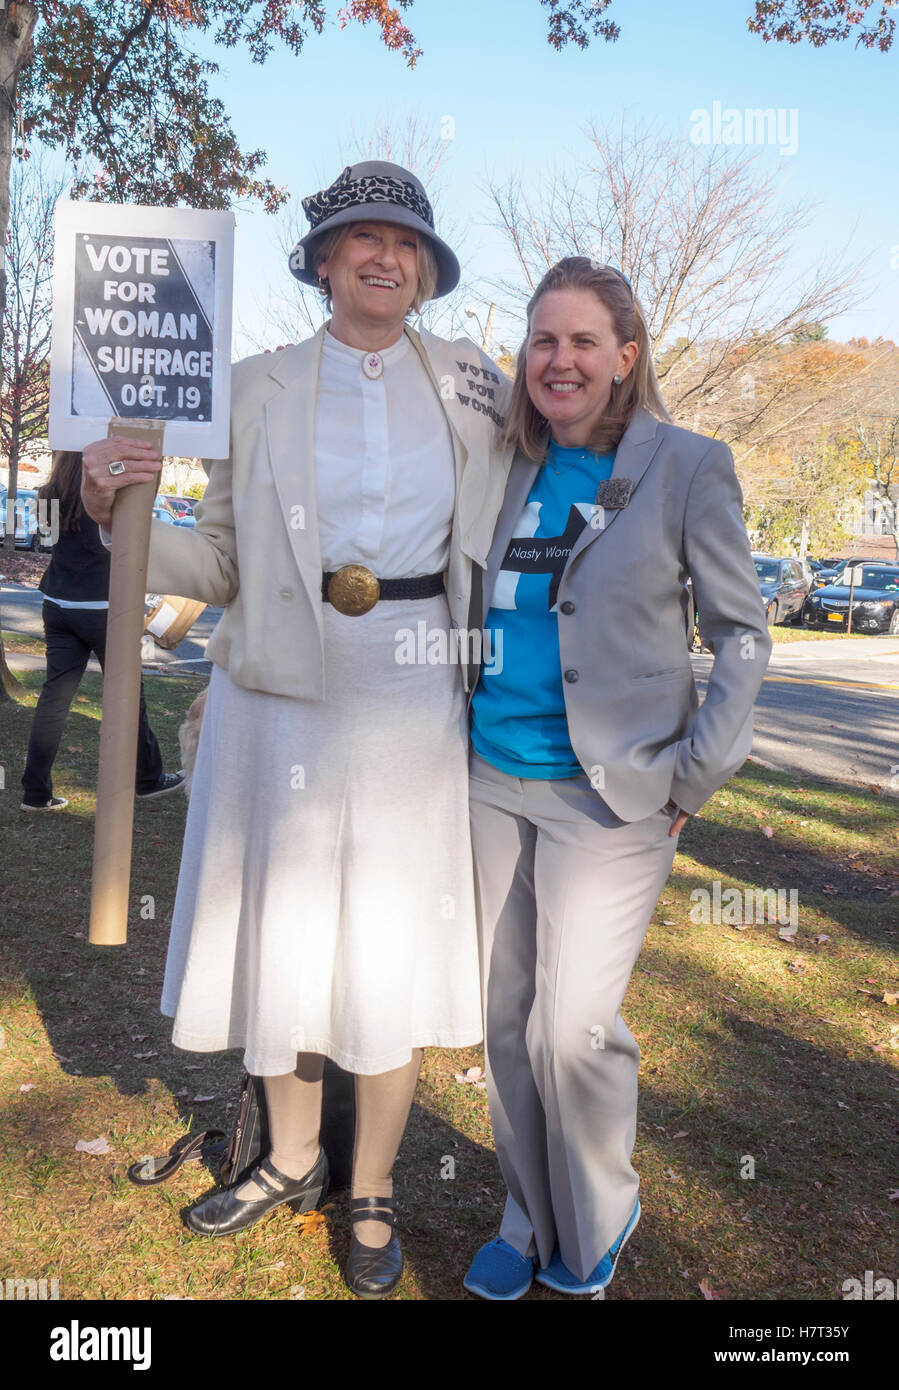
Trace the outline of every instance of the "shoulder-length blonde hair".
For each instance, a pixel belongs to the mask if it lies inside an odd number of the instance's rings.
[[[426,237],[410,229],[417,241],[418,288],[410,309],[420,313],[425,304],[434,297],[438,279],[438,268],[435,254]],[[313,261],[317,277],[319,265],[331,257],[345,238],[360,222],[351,222],[323,234],[313,251]],[[318,290],[325,300],[328,313],[333,308],[329,282],[319,277]],[[378,219],[359,219],[363,221]]]
[[[548,422],[532,403],[526,385],[526,364],[533,314],[542,296],[551,291],[572,289],[592,291],[610,313],[618,346],[631,341],[637,342],[638,354],[632,369],[620,384],[612,383],[609,402],[588,447],[597,452],[609,452],[617,446],[638,407],[644,407],[657,417],[670,422],[671,417],[662,398],[651,355],[648,332],[643,312],[630,285],[621,272],[585,257],[575,256],[562,259],[547,272],[537,287],[527,306],[527,333],[518,356],[517,369],[503,436],[503,444],[519,448],[532,460],[542,462],[546,456],[550,432]]]

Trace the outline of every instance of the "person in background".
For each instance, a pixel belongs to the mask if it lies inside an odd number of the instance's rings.
[[[39,490],[38,497],[58,503],[58,534],[49,564],[38,586],[44,595],[42,615],[46,644],[47,674],[34,715],[22,781],[23,788],[22,811],[62,810],[68,799],[53,795],[51,773],[68,712],[92,652],[104,667],[110,564],[110,552],[100,541],[98,524],[85,512],[81,499],[82,458],[80,452],[56,451],[49,480]],[[150,800],[173,792],[184,781],[183,772],[165,773],[157,740],[150,726],[141,682],[135,791],[139,800]]]

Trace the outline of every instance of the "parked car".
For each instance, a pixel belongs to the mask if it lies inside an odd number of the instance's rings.
[[[810,591],[824,581],[819,579],[818,574],[810,561],[806,558],[800,558],[799,563],[802,570],[803,576],[808,584]]]
[[[861,582],[856,582],[852,596],[852,631],[871,633],[887,632],[899,636],[899,566],[877,562],[872,564],[862,563]],[[829,584],[809,595],[804,605],[802,619],[804,627],[832,630],[847,630],[848,624],[850,585],[842,582]],[[839,579],[848,578],[844,570]]]
[[[177,524],[177,519],[170,509],[156,505],[152,510],[152,515],[154,519],[162,520],[164,523],[173,525]]]
[[[752,557],[755,565],[765,606],[768,625],[801,621],[803,606],[811,586],[803,571],[802,564],[796,557],[776,557],[754,553]]]
[[[158,500],[164,501],[178,516],[191,515],[193,511],[194,499],[187,498],[179,496],[166,494],[160,494]]]
[[[814,568],[816,584],[819,586],[831,582],[841,570],[841,562],[829,560],[809,561]]]
[[[18,489],[14,506],[15,526],[15,547],[37,552],[41,549],[51,549],[52,541],[50,535],[41,532],[39,522],[39,506],[37,490],[31,489]],[[8,489],[0,489],[0,534],[6,534]],[[49,509],[46,514],[46,521],[49,526],[50,516]]]
[[[189,528],[195,528],[196,524],[196,517],[191,513],[186,513],[177,518],[175,523],[177,526]]]

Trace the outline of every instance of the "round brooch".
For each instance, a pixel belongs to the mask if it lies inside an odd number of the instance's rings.
[[[368,379],[373,380],[377,379],[382,375],[384,368],[383,360],[379,354],[375,352],[369,352],[362,360],[362,369],[364,374]]]

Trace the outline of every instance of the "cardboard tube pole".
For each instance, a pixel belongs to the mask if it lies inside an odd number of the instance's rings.
[[[146,582],[152,507],[158,483],[134,483],[116,491],[113,506],[111,560],[95,828],[89,942],[98,945],[117,945],[126,943],[132,843],[141,671],[141,639],[144,627]],[[162,455],[165,421],[112,419],[107,433],[153,442]]]

